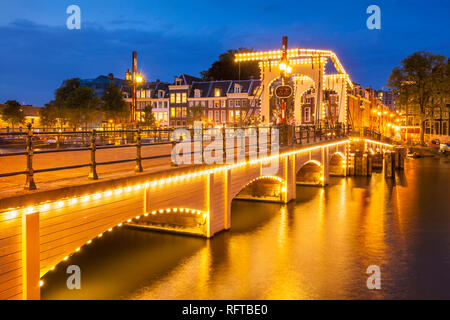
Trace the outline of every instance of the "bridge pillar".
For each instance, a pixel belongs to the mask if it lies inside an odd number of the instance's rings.
[[[322,186],[328,185],[329,181],[329,147],[323,147],[321,148],[322,176]]]
[[[292,200],[296,199],[296,178],[295,155],[292,155],[284,157],[284,164],[283,177],[286,185],[284,186],[286,189],[284,193],[283,191],[283,203],[287,203]]]
[[[206,201],[208,214],[206,222],[207,225],[206,230],[206,237],[211,238],[214,234],[230,227],[230,213],[231,199],[228,198],[230,193],[229,186],[230,174],[218,173],[211,173],[207,176],[206,191]]]
[[[39,227],[39,212],[34,212],[29,214],[23,214],[22,219],[22,292],[24,300],[40,300],[40,250]]]

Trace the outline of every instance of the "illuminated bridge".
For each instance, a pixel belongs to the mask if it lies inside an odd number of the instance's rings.
[[[170,164],[170,150],[175,146],[173,142],[142,143],[139,138],[136,144],[106,148],[97,148],[62,149],[61,154],[54,151],[17,154],[0,157],[3,171],[22,165],[32,157],[38,173],[52,182],[46,182],[42,178],[34,180],[35,173],[28,162],[27,170],[0,174],[10,188],[2,188],[0,204],[0,299],[39,299],[40,278],[61,262],[66,260],[107,232],[111,232],[125,225],[198,235],[209,238],[221,231],[231,229],[230,212],[232,199],[248,199],[286,203],[296,198],[296,184],[325,186],[331,174],[345,176],[350,171],[350,140],[337,131],[317,130],[313,128],[295,132],[288,142],[281,146],[278,152],[262,152],[261,142],[253,157],[249,138],[245,140],[246,146],[244,158],[233,157],[232,163],[218,164],[178,165]],[[23,190],[14,189],[13,179],[27,177],[27,189],[31,183],[38,185],[36,190]],[[393,146],[374,141],[365,141],[363,147],[368,150],[382,151]],[[54,161],[65,160],[66,166],[47,167]],[[66,180],[52,174],[56,171],[68,172]],[[118,154],[125,155],[130,154],[137,155],[130,159],[117,159]],[[117,169],[131,162],[136,172],[131,171],[127,168]],[[220,156],[225,157],[230,152],[226,147]],[[98,168],[113,167],[112,173]],[[90,180],[86,180],[84,169],[89,171]],[[110,161],[97,162],[99,158]]]

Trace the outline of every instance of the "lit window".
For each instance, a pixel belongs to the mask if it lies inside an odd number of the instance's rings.
[[[214,106],[215,108],[219,108],[220,106],[220,101],[214,101]]]
[[[304,107],[304,121],[306,122],[310,122],[311,120],[311,109],[310,107],[306,107],[305,109]]]
[[[170,101],[171,103],[175,103],[175,95],[176,94],[172,93],[170,95]]]
[[[182,98],[181,102],[184,103],[188,102],[187,101],[187,93],[185,92],[182,93]]]
[[[184,107],[182,109],[182,117],[186,117],[187,109],[188,108]]]
[[[236,121],[240,121],[240,111],[236,110],[235,113],[235,119]]]
[[[230,110],[229,113],[229,120],[230,122],[234,122],[234,111]]]
[[[216,110],[215,113],[215,122],[220,122],[220,114],[218,110]]]
[[[224,123],[226,122],[226,112],[227,111],[223,110],[221,112],[221,122]]]
[[[208,119],[212,121],[213,119],[213,111],[209,111],[208,114]]]
[[[234,92],[237,93],[241,93],[241,86],[237,83],[235,83]]]
[[[181,117],[181,108],[176,108],[176,117]]]
[[[201,96],[201,91],[199,89],[195,89],[194,92],[194,97],[196,98],[200,98]]]
[[[217,89],[216,87],[215,92],[215,96],[218,97],[222,94],[221,93],[220,89]]]
[[[229,103],[229,107],[234,107],[234,100],[230,100]]]
[[[171,117],[175,117],[175,108],[171,108]]]
[[[176,93],[176,102],[177,104],[181,103],[181,93]]]

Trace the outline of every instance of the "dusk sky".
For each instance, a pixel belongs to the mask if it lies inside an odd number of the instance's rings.
[[[353,81],[378,89],[384,86],[392,68],[400,64],[401,59],[414,52],[424,50],[450,57],[450,1],[427,0],[327,1],[229,1],[217,0],[197,1],[69,0],[0,0],[0,102],[15,98],[18,102],[42,106],[53,98],[54,91],[64,79],[76,77],[83,78],[93,78],[110,73],[123,78],[126,70],[131,67],[131,51],[138,51],[138,68],[150,82],[156,80],[173,81],[173,76],[185,73],[198,76],[200,71],[205,70],[216,60],[219,54],[228,49],[246,47],[264,50],[280,49],[281,37],[287,34],[290,47],[331,49],[336,52]],[[69,30],[66,26],[67,15],[66,8],[73,3],[81,8],[81,30]],[[369,30],[366,26],[367,6],[377,4],[381,9],[381,30]]]

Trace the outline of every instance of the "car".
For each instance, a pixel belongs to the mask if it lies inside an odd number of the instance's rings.
[[[444,154],[450,151],[450,143],[441,143],[440,146],[439,152],[444,153]]]

